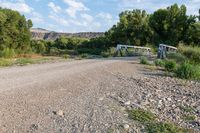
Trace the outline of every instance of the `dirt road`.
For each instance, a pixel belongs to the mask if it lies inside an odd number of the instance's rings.
[[[116,73],[129,73],[134,72],[134,67],[129,60],[110,59],[106,60],[88,60],[72,61],[35,65],[20,67],[1,68],[0,71],[0,132],[104,132],[113,124],[118,121],[117,114],[112,113],[111,109],[113,108],[109,102],[104,100],[109,93],[111,93],[118,81],[114,78]]]
[[[116,133],[132,132],[131,133],[143,132],[143,126],[134,121],[129,119],[126,109],[136,108],[140,108],[151,111],[157,116],[159,121],[170,121],[180,126],[194,129],[200,132],[200,90],[200,83],[196,82],[188,82],[186,83],[181,80],[163,76],[159,76],[157,72],[147,69],[143,66],[138,64],[137,58],[124,58],[120,59],[101,59],[81,60],[32,65],[20,67],[0,68],[0,133],[24,133],[28,132],[45,133],[105,133],[109,132]],[[195,120],[185,121],[184,115],[194,116]],[[188,108],[191,110],[189,113]]]

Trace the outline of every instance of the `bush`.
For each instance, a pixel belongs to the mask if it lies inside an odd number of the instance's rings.
[[[11,58],[15,56],[15,52],[14,49],[7,48],[5,49],[1,52],[1,57],[7,58]]]
[[[143,64],[148,65],[149,63],[146,57],[142,56],[140,59],[140,64]]]
[[[163,60],[159,59],[155,60],[154,62],[156,66],[164,67],[165,66],[165,62]]]
[[[111,57],[115,56],[116,52],[116,48],[113,47],[105,51],[101,52],[101,55],[104,57]]]
[[[166,71],[171,72],[175,71],[176,67],[176,62],[173,60],[166,60],[165,63],[165,67]]]
[[[200,47],[196,47],[188,46],[180,45],[178,49],[180,53],[182,53],[184,55],[190,60],[195,63],[200,63]]]
[[[49,54],[53,56],[59,55],[60,53],[59,49],[58,49],[54,47],[53,46],[50,50]]]
[[[64,53],[63,58],[66,59],[70,58],[70,55],[66,54],[65,55]]]
[[[89,58],[89,55],[85,53],[83,54],[81,54],[80,57],[83,58]]]
[[[199,75],[200,71],[200,69],[198,67],[191,65],[193,64],[188,63],[184,63],[182,64],[177,68],[176,73],[175,71],[177,77],[184,79],[200,79],[200,73]]]
[[[174,52],[169,52],[168,54],[167,52],[167,57],[168,59],[172,59],[179,63],[184,63],[187,59],[183,54]]]

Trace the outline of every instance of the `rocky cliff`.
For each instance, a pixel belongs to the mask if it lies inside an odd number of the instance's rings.
[[[31,28],[32,38],[32,39],[39,40],[43,39],[44,40],[54,40],[62,36],[71,37],[89,38],[88,39],[99,37],[104,35],[104,33],[102,32],[88,32],[72,33],[65,33],[50,31],[44,29],[38,28],[33,28],[32,30]]]

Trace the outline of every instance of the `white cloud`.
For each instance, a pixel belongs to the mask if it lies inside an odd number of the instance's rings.
[[[112,15],[109,13],[102,12],[100,13],[96,16],[105,20],[112,20],[113,16],[112,18]]]
[[[55,5],[53,2],[49,2],[48,7],[49,7],[56,13],[60,12],[62,10],[60,6]]]
[[[20,0],[20,1],[13,3],[12,2],[0,1],[0,7],[6,8],[18,11],[22,13],[31,13],[32,10],[33,12],[33,8],[32,8],[26,4],[23,0]]]
[[[55,14],[51,13],[48,17],[53,20],[59,24],[60,24],[64,26],[68,26],[69,24],[69,22],[65,19]]]
[[[31,19],[33,22],[34,23],[44,23],[44,22],[43,18],[41,14],[37,12],[33,12],[31,15]]]
[[[63,2],[67,4],[69,6],[66,10],[67,13],[70,17],[75,18],[76,18],[76,15],[78,11],[88,11],[89,9],[81,2],[79,2],[75,0],[63,0]]]
[[[95,19],[90,15],[85,13],[80,15],[82,16],[81,17],[88,23],[93,23],[91,22]]]

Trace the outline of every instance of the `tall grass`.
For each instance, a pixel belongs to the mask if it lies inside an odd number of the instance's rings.
[[[200,63],[200,47],[194,46],[196,47],[190,46],[181,45],[178,47],[178,51],[188,58],[188,59],[194,63]]]
[[[5,49],[4,50],[0,52],[0,56],[4,58],[11,58],[15,56],[15,53],[14,49],[7,48]]]

